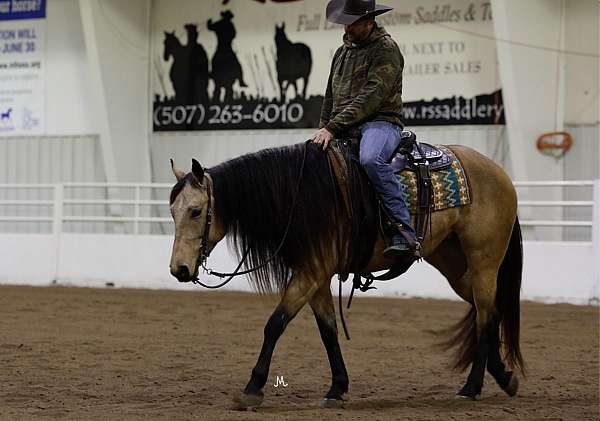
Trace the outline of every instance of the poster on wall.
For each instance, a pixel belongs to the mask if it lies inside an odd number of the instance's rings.
[[[46,0],[0,0],[0,136],[39,135],[44,133],[45,129],[44,113],[45,109],[45,80],[44,73]]]
[[[179,0],[176,8],[171,0],[157,0],[153,3],[151,36],[152,118],[154,131],[314,128],[318,126],[321,106],[333,55],[342,42],[343,26],[329,23],[325,18],[325,0]],[[484,124],[504,124],[503,105],[499,81],[490,0],[456,0],[449,2],[430,0],[380,0],[395,9],[378,17],[377,22],[388,31],[400,47],[405,59],[403,92],[405,126]]]

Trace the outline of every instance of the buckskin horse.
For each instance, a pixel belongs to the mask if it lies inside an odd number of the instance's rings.
[[[350,249],[351,219],[344,207],[332,198],[341,193],[339,178],[332,174],[328,153],[308,143],[264,150],[236,158],[206,170],[193,158],[191,172],[186,174],[171,163],[177,182],[170,194],[170,206],[175,225],[175,235],[170,266],[171,274],[183,282],[197,281],[200,265],[219,241],[228,235],[247,268],[254,267],[248,278],[260,293],[278,289],[282,298],[265,325],[262,349],[245,389],[233,399],[238,409],[254,408],[262,404],[271,359],[276,343],[288,324],[307,302],[312,308],[329,361],[333,381],[322,404],[327,407],[341,407],[349,382],[340,347],[330,283],[334,274],[345,272]],[[519,345],[520,294],[522,264],[522,245],[515,188],[507,174],[491,160],[468,147],[452,145],[446,147],[459,161],[469,182],[470,204],[431,213],[429,232],[421,248],[421,256],[444,275],[455,292],[472,306],[465,317],[451,329],[447,345],[456,347],[455,367],[464,370],[471,366],[470,375],[456,396],[475,399],[481,392],[486,368],[503,390],[510,396],[517,395],[518,377],[507,366],[525,371]],[[363,272],[381,271],[394,265],[382,255],[386,240],[375,219],[368,218],[361,224],[368,246]],[[372,201],[374,196],[366,178],[362,176],[355,181],[362,186],[365,197]]]

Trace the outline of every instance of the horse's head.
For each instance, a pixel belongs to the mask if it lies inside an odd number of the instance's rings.
[[[281,23],[283,24],[280,26],[276,24],[275,25],[275,40],[276,44],[280,44],[283,41],[287,41],[287,37],[285,33],[285,23]]]
[[[186,174],[180,170],[176,169],[171,159],[171,164],[174,175],[177,179],[177,183],[171,191],[170,204],[171,213],[175,223],[175,236],[170,265],[170,273],[181,282],[188,282],[197,277],[198,269],[203,257],[208,256],[218,241],[224,237],[224,232],[219,228],[219,224],[213,214],[214,204],[214,199],[212,195],[212,181],[197,160],[192,159],[192,172]]]
[[[175,31],[170,32],[164,31],[165,38],[163,44],[164,44],[163,57],[164,61],[168,61],[170,56],[174,55],[177,47],[181,45],[178,39],[175,35]]]

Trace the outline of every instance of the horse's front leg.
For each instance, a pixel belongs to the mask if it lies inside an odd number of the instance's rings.
[[[270,317],[264,328],[264,338],[262,348],[256,364],[252,371],[250,380],[244,390],[238,397],[234,398],[234,402],[238,409],[248,409],[258,407],[262,403],[264,395],[262,390],[267,380],[272,356],[277,341],[284,331],[287,325],[314,294],[318,287],[317,283],[309,277],[298,274],[294,274],[291,279],[288,287],[284,294],[283,298]]]
[[[342,395],[348,391],[349,380],[345,365],[338,340],[338,333],[335,313],[332,296],[330,288],[330,282],[325,282],[309,301],[317,323],[323,343],[325,347],[330,365],[332,376],[332,383],[330,388],[323,401],[323,407],[338,408],[343,405]]]
[[[288,86],[288,85],[287,81],[283,80],[279,80],[280,94],[280,101],[281,103],[285,103],[286,99],[286,93]]]

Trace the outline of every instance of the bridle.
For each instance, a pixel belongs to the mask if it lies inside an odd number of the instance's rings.
[[[207,197],[208,195],[206,220],[200,248],[201,250],[197,263],[197,267],[202,267],[209,276],[215,276],[221,278],[228,278],[216,285],[209,285],[204,283],[197,278],[191,280],[191,282],[209,289],[217,289],[227,284],[235,277],[254,272],[264,267],[276,258],[283,246],[289,233],[296,205],[305,165],[308,147],[311,140],[307,140],[304,145],[303,156],[299,172],[296,183],[296,187],[285,231],[279,244],[272,256],[267,259],[257,266],[246,270],[240,270],[249,255],[249,248],[247,247],[238,265],[234,271],[230,273],[225,273],[214,271],[206,267],[206,263],[212,249],[209,246],[209,235],[210,229],[213,223],[213,199],[212,194],[213,190],[212,179],[207,173],[204,177],[207,181]]]
[[[206,220],[204,228],[203,235],[201,242],[201,246],[200,261],[201,263],[205,262],[208,258],[212,250],[209,246],[209,238],[210,230],[213,222],[212,189],[212,179],[209,174],[205,174],[204,177],[206,179],[207,193],[207,209]]]
[[[236,268],[233,273],[222,273],[213,271],[205,266],[214,245],[211,247],[209,240],[210,229],[212,228],[214,212],[213,207],[213,184],[212,179],[209,174],[205,174],[206,185],[207,187],[207,208],[206,221],[204,227],[203,235],[201,239],[200,252],[196,267],[202,267],[207,274],[216,276],[222,278],[229,276],[230,277],[218,285],[209,285],[204,283],[197,278],[192,279],[191,282],[209,289],[216,289],[225,285],[235,277],[250,272],[248,271],[239,272],[239,270],[247,258],[248,250],[246,250],[243,257]]]

